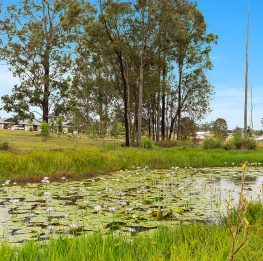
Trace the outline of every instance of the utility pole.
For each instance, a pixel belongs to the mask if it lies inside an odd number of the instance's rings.
[[[248,135],[247,130],[248,126],[247,125],[247,112],[248,94],[248,65],[249,67],[248,60],[248,52],[249,42],[250,24],[250,0],[248,0],[248,14],[247,29],[246,46],[246,61],[245,78],[245,96],[244,113],[244,138],[247,138]]]

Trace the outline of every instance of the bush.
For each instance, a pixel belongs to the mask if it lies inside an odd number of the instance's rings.
[[[154,143],[153,140],[150,139],[146,137],[143,137],[141,143],[141,147],[148,149],[152,149],[154,147]]]
[[[5,142],[1,142],[0,145],[0,150],[3,151],[7,151],[11,149],[10,143],[6,141]]]
[[[205,148],[205,150],[212,149],[217,149],[221,148],[221,143],[218,139],[212,138],[207,138],[203,141],[202,145],[204,150]]]
[[[49,135],[50,128],[48,123],[44,121],[41,123],[40,130],[41,128],[41,135],[43,138],[47,138]]]
[[[254,150],[256,149],[257,145],[255,140],[251,138],[244,138],[238,135],[235,135],[232,139],[225,143],[224,148],[227,150],[231,150],[235,149],[239,150],[243,149]]]

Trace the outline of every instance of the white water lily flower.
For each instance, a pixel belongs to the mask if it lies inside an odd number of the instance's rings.
[[[145,213],[147,214],[151,214],[152,212],[152,210],[149,210]]]
[[[98,211],[102,209],[102,206],[98,205],[93,208],[97,211]]]
[[[127,208],[127,211],[132,211],[134,209],[132,208]]]
[[[13,182],[13,185],[17,185],[17,182]]]
[[[142,203],[138,202],[136,204],[137,208],[138,206],[142,206]]]
[[[126,206],[127,204],[127,202],[123,201],[119,203],[121,204],[119,205]]]
[[[135,228],[128,227],[130,228],[128,228],[129,232],[133,233],[137,231],[136,230]]]
[[[63,177],[62,176],[61,180],[65,180],[67,178]]]
[[[72,229],[74,229],[78,227],[77,224],[73,223],[68,225],[70,226],[69,227]]]
[[[20,200],[18,199],[12,199],[9,201],[13,204],[16,204],[20,202]]]
[[[6,180],[5,183],[5,185],[9,185],[11,181],[10,180]]]
[[[112,212],[116,210],[116,208],[114,207],[112,207],[108,209]]]
[[[53,226],[47,226],[47,229],[52,231],[53,230],[56,228]]]

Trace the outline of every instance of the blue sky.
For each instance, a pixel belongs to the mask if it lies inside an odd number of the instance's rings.
[[[246,30],[247,16],[247,0],[198,0],[198,6],[205,16],[208,26],[208,31],[219,35],[219,41],[217,46],[214,46],[211,56],[214,66],[213,70],[207,73],[210,81],[215,87],[216,93],[211,103],[212,113],[208,115],[204,121],[212,121],[219,117],[225,118],[230,128],[234,128],[237,126],[243,126],[243,115],[245,56]],[[261,91],[263,86],[263,73],[261,63],[263,63],[263,33],[262,22],[263,0],[251,0],[251,21],[249,74],[249,87],[252,83],[253,89],[253,121],[255,129],[262,129],[260,121],[263,116],[263,92]],[[4,94],[10,93],[13,85],[17,80],[13,78],[6,66],[0,65],[0,97]],[[4,112],[0,112],[1,117],[8,115]]]
[[[237,126],[243,126],[243,114],[245,58],[246,31],[247,17],[247,0],[199,0],[198,4],[206,19],[208,26],[208,30],[219,35],[219,40],[218,45],[214,47],[211,55],[214,66],[213,70],[208,73],[208,77],[215,87],[216,94],[211,104],[213,109],[212,113],[206,117],[207,122],[213,120],[221,116],[226,119],[230,128]],[[262,72],[263,52],[263,33],[262,22],[263,0],[251,0],[251,28],[249,54],[249,87],[252,83],[253,91],[253,118],[254,128],[258,129],[262,128],[260,121],[263,116],[263,94],[262,90],[263,84]]]

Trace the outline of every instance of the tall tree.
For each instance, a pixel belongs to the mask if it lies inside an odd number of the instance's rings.
[[[20,1],[16,4],[9,5],[6,9],[5,17],[0,22],[0,28],[5,34],[0,51],[14,75],[20,79],[20,84],[14,86],[12,94],[3,96],[2,99],[4,104],[3,108],[7,111],[17,113],[20,118],[31,117],[35,117],[36,113],[41,115],[43,121],[48,122],[50,116],[65,109],[65,102],[64,100],[67,96],[67,88],[69,76],[69,70],[71,66],[71,56],[73,35],[72,31],[73,25],[76,22],[81,11],[81,6],[77,0],[64,1],[46,0],[29,0],[27,1]]]
[[[206,25],[204,17],[202,13],[198,10],[197,6],[188,1],[183,0],[177,2],[176,9],[176,20],[177,26],[174,25],[175,30],[171,31],[171,35],[170,39],[174,44],[174,53],[173,55],[176,62],[178,72],[177,101],[178,105],[176,115],[177,113],[177,139],[181,138],[180,137],[180,133],[182,109],[182,81],[185,73],[190,73],[188,72],[197,69],[195,68],[208,69],[212,69],[212,64],[209,56],[211,49],[211,44],[216,42],[217,36],[213,34],[207,34],[206,29]]]

